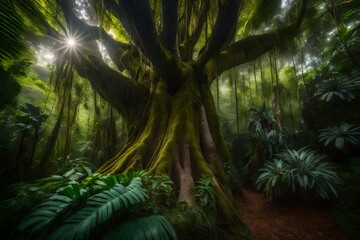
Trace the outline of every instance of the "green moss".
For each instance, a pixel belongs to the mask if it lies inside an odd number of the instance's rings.
[[[218,198],[218,206],[224,221],[236,225],[240,223],[236,210],[233,205],[231,194],[228,189],[225,175],[219,160],[212,164],[207,163],[202,149],[200,143],[200,117],[199,110],[203,103],[205,107],[207,118],[215,144],[221,160],[225,161],[229,161],[229,157],[221,133],[215,106],[209,89],[202,89],[201,99],[198,93],[199,91],[196,79],[189,77],[173,96],[166,93],[166,83],[160,80],[159,84],[150,106],[148,115],[145,122],[145,126],[139,126],[141,130],[138,136],[134,136],[130,145],[108,163],[102,167],[99,171],[103,173],[109,172],[114,173],[131,170],[145,168],[145,170],[156,173],[169,173],[175,180],[179,175],[174,165],[175,161],[183,162],[183,145],[189,145],[192,176],[195,180],[202,174],[211,177],[215,183],[215,187]],[[141,124],[141,122],[136,122],[136,124]]]

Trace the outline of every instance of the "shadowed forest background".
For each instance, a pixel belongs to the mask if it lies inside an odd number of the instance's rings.
[[[273,209],[275,218],[279,209],[289,214],[289,230],[292,211],[310,211],[308,215],[300,213],[303,223],[324,215],[337,232],[311,236],[311,230],[305,233],[313,240],[321,236],[355,240],[360,233],[360,1],[350,0],[134,0],[75,0],[26,1],[0,0],[0,7],[0,215],[1,237],[8,239],[285,239],[280,231],[259,236],[246,209],[254,209],[258,206]]]

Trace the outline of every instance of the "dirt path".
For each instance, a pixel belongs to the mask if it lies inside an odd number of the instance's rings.
[[[335,240],[344,239],[332,219],[331,214],[328,209],[322,208],[309,209],[309,208],[302,206],[271,206],[265,202],[263,194],[254,192],[245,188],[243,191],[243,197],[237,197],[236,200],[237,207],[240,215],[256,240],[320,240],[318,239]]]

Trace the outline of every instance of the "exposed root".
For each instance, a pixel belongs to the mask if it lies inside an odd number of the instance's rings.
[[[176,159],[175,162],[175,168],[179,178],[180,192],[178,197],[178,201],[181,202],[185,202],[190,206],[194,205],[195,203],[195,185],[194,180],[192,174],[191,166],[190,153],[190,149],[188,144],[185,144],[182,149],[182,155],[181,159]]]

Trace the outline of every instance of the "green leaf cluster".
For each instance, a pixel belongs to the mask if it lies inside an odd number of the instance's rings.
[[[196,186],[196,194],[197,200],[199,203],[201,207],[206,207],[211,209],[215,209],[216,205],[216,193],[212,180],[208,177],[204,175],[202,175],[198,180]]]
[[[272,201],[287,200],[286,198],[290,196],[298,197],[309,203],[315,200],[329,200],[333,197],[337,197],[336,187],[340,185],[341,181],[336,172],[335,165],[325,161],[326,157],[327,156],[318,154],[315,151],[305,148],[297,150],[289,149],[278,154],[275,156],[278,158],[266,163],[259,171],[261,173],[256,182],[257,189],[263,189],[268,199]]]
[[[156,213],[162,211],[164,206],[174,206],[176,197],[175,185],[168,175],[163,174],[159,175],[149,175],[151,174],[145,176],[144,181],[144,186],[147,190],[149,199],[145,207],[152,211]]]
[[[334,78],[328,80],[324,80],[317,84],[317,90],[314,96],[318,96],[322,100],[328,102],[332,101],[336,99],[340,99],[346,101],[351,101],[355,99],[355,95],[354,92],[360,90],[360,71],[357,70],[349,73],[336,74]]]
[[[334,126],[328,127],[319,131],[320,133],[318,137],[319,141],[324,143],[325,147],[331,143],[335,143],[334,144],[337,149],[348,151],[350,145],[358,146],[360,142],[359,137],[360,139],[360,127],[358,127],[352,124],[346,123],[342,123],[342,124]]]
[[[169,222],[163,217],[158,215],[148,216],[135,220],[130,219],[124,216],[124,211],[131,209],[131,207],[147,201],[148,199],[147,192],[142,186],[142,179],[145,175],[145,172],[130,172],[116,175],[89,174],[84,180],[72,179],[68,185],[57,188],[56,192],[50,196],[47,200],[35,207],[30,214],[25,217],[19,225],[18,230],[23,233],[25,237],[31,238],[41,236],[45,236],[50,239],[86,239],[105,233],[105,239],[110,239],[117,238],[120,234],[122,239],[170,239],[168,238],[177,239],[176,235]],[[64,174],[68,177],[72,176],[76,173],[71,170]],[[120,226],[115,218],[122,220]],[[57,176],[63,180],[63,176]]]

